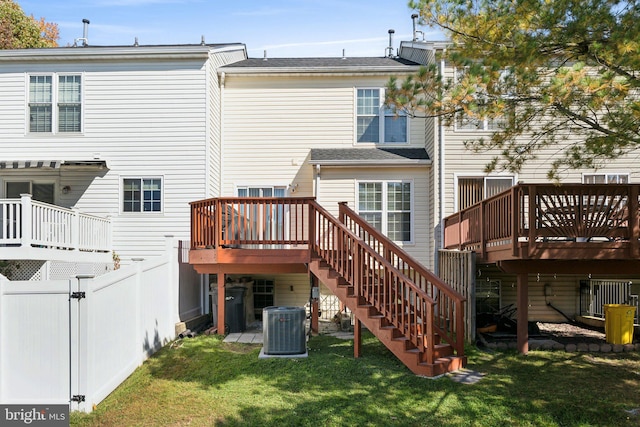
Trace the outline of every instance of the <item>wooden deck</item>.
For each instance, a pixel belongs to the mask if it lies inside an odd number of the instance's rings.
[[[448,249],[474,250],[480,262],[497,263],[506,261],[525,260],[632,260],[640,258],[639,192],[640,186],[629,184],[570,184],[566,185],[538,184],[521,184],[444,219],[444,247]]]
[[[345,205],[340,206],[340,221],[310,198],[218,198],[192,202],[191,207],[191,248],[188,260],[198,272],[218,275],[218,325],[224,324],[224,288],[226,274],[273,273],[309,273],[316,287],[319,279],[356,315],[355,356],[360,354],[360,322],[364,323],[413,372],[420,375],[435,376],[464,366],[464,298],[373,228]],[[317,317],[317,304],[313,302],[312,326]]]

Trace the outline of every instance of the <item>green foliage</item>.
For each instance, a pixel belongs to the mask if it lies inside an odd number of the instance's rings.
[[[11,0],[0,0],[0,49],[11,49],[34,48],[52,47],[57,46],[58,33],[58,29],[56,24],[45,22],[44,19],[37,20],[32,16],[27,16],[19,5]]]
[[[0,260],[0,274],[10,280],[12,276],[19,267],[19,264],[15,261]]]
[[[550,166],[549,177],[555,179],[562,168],[596,168],[604,162],[635,150],[640,144],[640,79],[640,4],[635,1],[600,0],[411,0],[410,6],[419,10],[423,24],[443,29],[451,42],[445,53],[446,62],[464,72],[459,80],[443,79],[436,66],[429,66],[402,82],[389,80],[387,102],[415,116],[442,117],[450,125],[456,114],[464,113],[474,118],[500,119],[503,129],[484,139],[466,141],[470,150],[498,153],[486,170],[502,169],[517,171],[542,148],[556,146],[560,154]]]

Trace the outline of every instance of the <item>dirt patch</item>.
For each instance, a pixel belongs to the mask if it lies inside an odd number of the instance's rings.
[[[540,331],[540,336],[546,339],[550,339],[563,344],[570,344],[587,343],[600,344],[606,341],[604,330],[600,328],[591,327],[586,325],[582,325],[566,323],[546,323],[538,322],[537,324]]]
[[[529,340],[552,340],[563,345],[572,344],[604,344],[606,340],[605,334],[603,329],[581,324],[561,323],[530,322],[529,335]],[[509,332],[501,331],[499,328],[496,332],[481,334],[483,339],[489,342],[507,342],[516,340],[516,336],[515,331]]]

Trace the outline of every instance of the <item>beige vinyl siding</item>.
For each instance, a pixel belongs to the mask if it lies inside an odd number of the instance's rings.
[[[309,276],[306,274],[290,274],[270,275],[252,274],[250,275],[241,276],[231,275],[232,280],[237,280],[242,277],[245,282],[258,279],[273,280],[275,285],[274,292],[274,306],[281,306],[303,307],[308,303],[310,296],[310,287]]]
[[[445,203],[445,215],[449,215],[455,212],[454,202],[456,198],[455,176],[486,176],[484,168],[498,152],[474,153],[464,148],[464,141],[481,138],[487,138],[491,135],[491,131],[480,131],[458,130],[452,126],[445,128],[445,141],[446,146],[445,159],[446,168],[445,175],[445,193],[443,198]],[[522,169],[516,176],[516,180],[525,183],[548,183],[547,172],[551,164],[559,155],[559,146],[550,146],[538,151],[537,158],[526,163]],[[637,166],[640,156],[639,152],[633,152],[628,155],[605,164],[596,172],[601,173],[613,172],[618,173],[629,173],[630,183],[640,183],[640,170]],[[582,173],[594,173],[594,171],[585,169],[562,171],[561,178],[562,183],[582,183]],[[444,74],[446,78],[453,78],[454,74],[453,68],[447,64]],[[580,140],[576,135],[569,139]],[[527,141],[526,134],[521,140]]]
[[[384,87],[387,77],[343,76],[289,76],[283,77],[226,75],[224,121],[225,125],[224,148],[224,173],[223,194],[234,195],[236,186],[262,184],[269,185],[298,184],[296,193],[290,195],[307,196],[313,195],[313,170],[307,163],[311,148],[353,148],[355,143],[355,87]],[[424,147],[424,120],[412,120],[410,131],[410,145],[394,145]]]
[[[321,179],[319,185],[318,202],[332,214],[337,215],[339,202],[347,202],[350,207],[357,211],[357,182],[362,181],[411,181],[413,190],[412,211],[413,226],[412,233],[413,242],[409,243],[396,242],[409,254],[428,268],[433,269],[433,256],[431,235],[430,216],[428,209],[430,196],[427,190],[429,186],[428,167],[416,168],[359,168],[353,169],[324,167],[321,171]]]

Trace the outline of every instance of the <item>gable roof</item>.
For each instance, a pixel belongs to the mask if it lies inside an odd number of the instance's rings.
[[[343,149],[311,149],[310,158],[309,163],[313,165],[328,166],[423,166],[431,164],[431,160],[424,148],[347,148]]]
[[[246,74],[281,73],[317,73],[366,71],[385,72],[405,72],[419,69],[419,64],[410,60],[398,57],[346,57],[306,58],[250,58],[220,67],[220,71],[228,73]]]

